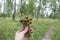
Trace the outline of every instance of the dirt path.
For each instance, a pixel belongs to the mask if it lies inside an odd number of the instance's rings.
[[[54,26],[51,26],[47,33],[45,35],[42,40],[51,40],[51,38],[50,37],[52,32],[54,28]]]

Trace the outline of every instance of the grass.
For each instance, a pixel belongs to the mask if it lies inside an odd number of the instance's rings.
[[[55,25],[54,31],[53,32],[51,36],[52,40],[60,40],[59,36],[60,38],[60,26],[59,28],[60,22],[58,20],[46,19],[40,19],[37,21],[34,19],[31,25],[34,30],[34,31],[31,38],[29,39],[32,40],[41,40],[42,38],[49,29],[51,26]],[[18,30],[22,28],[22,26],[20,22],[19,24],[19,19],[18,19],[14,21],[10,18],[4,19],[0,18],[0,40],[14,40],[15,32]],[[37,24],[37,22],[38,22],[38,23]]]
[[[55,26],[55,27],[52,33],[51,38],[53,40],[60,40],[60,20],[55,20],[54,24]]]

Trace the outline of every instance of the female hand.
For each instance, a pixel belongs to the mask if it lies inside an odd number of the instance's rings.
[[[28,31],[28,27],[25,27],[24,31],[23,29],[17,31],[15,36],[15,40],[28,40],[28,36],[26,36]],[[33,29],[31,27],[29,28],[30,34],[30,36],[33,31]]]

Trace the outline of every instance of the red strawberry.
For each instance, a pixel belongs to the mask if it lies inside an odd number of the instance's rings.
[[[19,21],[22,23],[22,20]]]
[[[30,24],[33,22],[29,21],[29,25]]]
[[[31,21],[32,21],[32,18],[28,19]]]
[[[28,19],[28,16],[24,17],[27,19]]]
[[[29,20],[26,21],[29,22]]]

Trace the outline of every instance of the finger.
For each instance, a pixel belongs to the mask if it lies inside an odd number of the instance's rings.
[[[29,28],[29,31],[32,31],[33,29],[34,28]]]
[[[15,33],[19,33],[23,31],[25,29],[23,28],[21,29],[20,29]]]
[[[20,29],[17,31],[18,33],[23,31],[23,29]]]
[[[15,33],[19,33],[22,29],[20,29]]]
[[[33,28],[30,28],[29,30],[32,34],[34,32]]]
[[[28,27],[24,27],[26,28],[22,31],[23,34],[24,32],[24,34],[28,32]]]
[[[19,32],[21,32],[26,28],[22,28],[24,29],[19,30]]]

